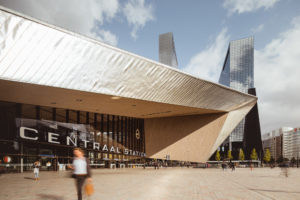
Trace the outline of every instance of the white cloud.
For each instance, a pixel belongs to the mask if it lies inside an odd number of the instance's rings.
[[[129,24],[133,26],[132,33],[131,31],[131,35],[135,40],[137,37],[137,31],[145,26],[145,24],[149,21],[154,20],[152,4],[145,5],[145,1],[143,0],[129,0],[125,5],[123,10],[123,14],[125,15],[127,20]]]
[[[300,126],[300,78],[299,80],[300,74],[300,42],[299,38],[300,32],[300,16],[293,19],[292,23],[292,27],[288,30],[282,33],[275,39],[274,39],[262,49],[255,51],[255,77],[257,92],[259,99],[259,108],[263,133],[283,126]]]
[[[105,42],[114,46],[116,46],[118,42],[118,38],[114,34],[109,31],[105,30],[103,30],[99,28],[99,30],[95,31],[94,34],[94,38],[96,38],[101,41],[104,42]]]
[[[252,33],[256,33],[261,32],[264,28],[264,24],[260,24],[258,27],[251,29]]]
[[[183,70],[194,75],[202,78],[208,80],[212,81],[217,82],[220,75],[221,69],[222,66],[226,55],[225,55],[228,47],[229,41],[229,37],[227,33],[227,29],[224,28],[219,34],[216,38],[214,42],[207,46],[204,50],[193,56],[187,66],[183,68]]]
[[[90,37],[96,38],[113,45],[117,45],[117,37],[108,31],[106,30],[98,31],[94,31],[96,25],[101,26],[104,22],[112,20],[115,17],[119,10],[119,4],[118,0],[72,0],[61,0],[57,1],[41,0],[11,0],[7,1],[3,0],[0,0],[0,4],[16,10],[23,13],[46,22]]]
[[[223,5],[229,12],[229,14],[232,14],[236,12],[240,14],[242,13],[249,12],[253,12],[261,8],[268,9],[272,7],[275,3],[279,1],[280,0],[225,0],[223,4]]]
[[[263,48],[259,50],[255,50],[254,64],[255,72],[254,76],[255,82],[255,86],[257,90],[258,100],[258,106],[260,117],[262,133],[284,126],[300,127],[300,55],[300,42],[299,38],[300,32],[300,16],[293,19],[289,29],[279,35]],[[202,78],[216,82],[218,81],[228,45],[229,37],[225,28],[219,34],[214,42],[211,44],[204,50],[192,57],[188,65],[183,70]]]

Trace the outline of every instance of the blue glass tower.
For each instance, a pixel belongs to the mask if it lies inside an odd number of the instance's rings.
[[[254,37],[248,37],[243,39],[232,41],[229,44],[229,45],[224,63],[221,74],[219,79],[219,83],[235,89],[242,92],[247,93],[249,88],[254,88]],[[237,146],[241,146],[244,138],[245,120],[244,118],[237,127],[233,131],[225,142],[227,145],[229,142],[229,149],[232,150],[232,143],[241,143]]]

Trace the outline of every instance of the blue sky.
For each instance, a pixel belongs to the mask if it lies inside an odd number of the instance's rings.
[[[198,77],[217,82],[225,56],[229,41],[253,35],[255,39],[255,73],[254,82],[259,100],[259,109],[262,129],[262,133],[284,126],[300,127],[300,84],[299,80],[300,72],[300,0],[213,0],[206,1],[192,0],[155,0],[151,1],[141,0],[51,0],[0,0],[0,4],[44,21],[107,43],[117,47],[154,60],[158,60],[158,38],[159,34],[173,31],[178,61],[179,69]]]

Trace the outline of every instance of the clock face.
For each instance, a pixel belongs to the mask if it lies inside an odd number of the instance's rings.
[[[136,139],[140,139],[140,133],[139,129],[136,129]]]

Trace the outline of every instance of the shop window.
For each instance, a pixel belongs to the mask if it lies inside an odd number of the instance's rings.
[[[40,107],[40,119],[43,120],[48,120],[52,121],[53,119],[53,113],[52,115],[53,109],[49,107]]]
[[[57,108],[56,111],[56,121],[65,123],[66,121],[66,110],[64,109]]]
[[[79,111],[81,112],[79,112],[80,114],[80,124],[86,124],[87,120],[86,112]]]
[[[72,110],[70,110],[69,113],[69,123],[73,123],[76,124],[77,122],[77,112]]]

